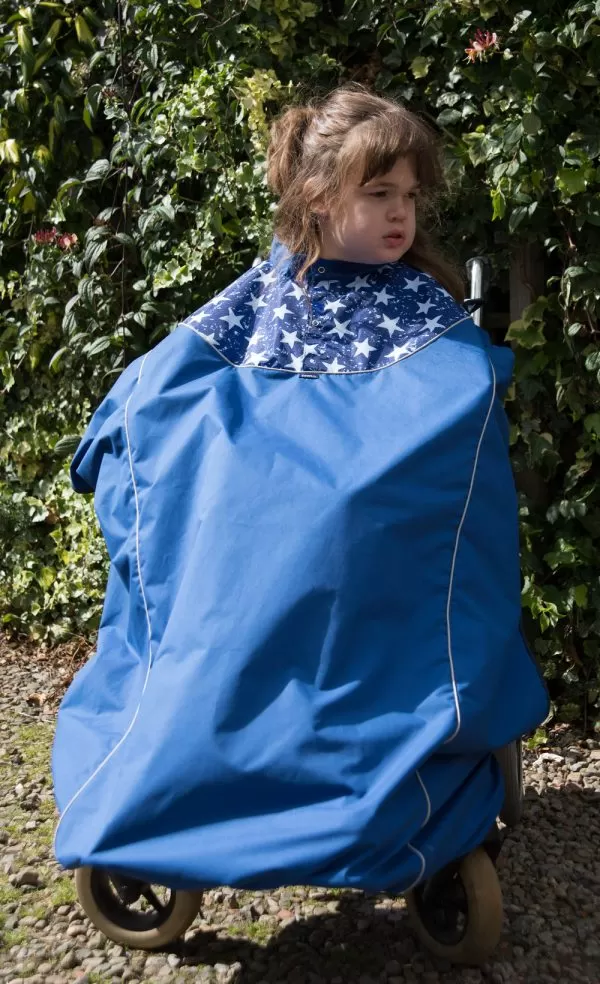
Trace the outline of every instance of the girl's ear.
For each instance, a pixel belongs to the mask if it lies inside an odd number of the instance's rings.
[[[330,215],[330,209],[321,201],[317,200],[317,201],[313,203],[311,210],[315,216],[316,215],[319,220],[327,219]]]

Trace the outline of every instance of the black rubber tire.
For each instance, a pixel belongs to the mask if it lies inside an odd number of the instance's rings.
[[[162,919],[157,913],[154,925],[150,925],[152,917],[146,918],[139,914],[128,914],[124,905],[120,911],[117,903],[113,904],[106,890],[108,874],[90,867],[80,867],[75,872],[75,883],[80,903],[91,922],[108,938],[118,944],[138,949],[154,949],[163,947],[182,936],[195,919],[200,908],[202,893],[190,891],[172,891]],[[122,925],[119,921],[120,914],[124,919],[130,925]]]
[[[413,926],[420,940],[430,952],[453,963],[477,966],[487,961],[500,940],[503,920],[502,893],[496,870],[486,851],[482,848],[478,848],[461,861],[458,870],[467,904],[467,916],[465,929],[460,941],[449,944],[435,937],[423,921],[415,890],[406,896],[409,915]]]
[[[505,799],[499,815],[500,820],[508,827],[514,827],[520,822],[523,812],[524,789],[523,784],[523,772],[522,743],[520,739],[496,751],[496,756],[503,773],[505,789]]]

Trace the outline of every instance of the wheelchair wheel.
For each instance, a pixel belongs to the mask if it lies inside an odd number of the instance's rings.
[[[433,954],[455,963],[479,966],[487,960],[499,942],[503,918],[502,894],[496,870],[484,848],[478,848],[459,862],[443,870],[408,894],[406,901],[412,924],[421,941]]]
[[[523,772],[522,743],[520,739],[496,751],[496,756],[503,773],[505,789],[505,800],[499,815],[501,821],[509,827],[516,826],[522,818],[524,793],[523,782]]]
[[[189,928],[199,911],[201,900],[201,892],[177,891],[131,879],[122,878],[100,869],[83,867],[75,871],[75,883],[80,903],[91,922],[108,938],[121,945],[142,949],[160,948],[180,937]]]

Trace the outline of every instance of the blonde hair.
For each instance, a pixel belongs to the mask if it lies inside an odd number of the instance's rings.
[[[323,99],[288,108],[272,123],[267,157],[267,182],[278,198],[274,219],[274,233],[291,253],[305,255],[296,279],[302,280],[309,267],[318,259],[320,250],[320,232],[315,207],[318,203],[329,207],[341,201],[344,188],[351,173],[362,173],[361,185],[390,171],[400,157],[410,157],[414,162],[422,193],[419,202],[419,218],[414,242],[403,258],[410,265],[433,276],[459,301],[464,299],[464,286],[459,270],[435,248],[423,219],[435,214],[436,203],[445,186],[438,139],[433,130],[414,114],[395,101],[374,95],[359,83],[349,83],[335,89]]]

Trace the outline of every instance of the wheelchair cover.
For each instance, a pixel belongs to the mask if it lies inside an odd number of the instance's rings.
[[[482,842],[502,806],[504,784],[493,751],[534,728],[547,716],[547,689],[522,636],[517,506],[502,399],[512,374],[512,352],[492,345],[466,312],[433,278],[401,262],[381,265],[318,259],[303,286],[295,281],[300,261],[275,242],[271,254],[179,325],[150,352],[127,367],[91,419],[71,466],[74,489],[95,495],[95,507],[111,560],[96,655],[77,673],[60,706],[53,750],[54,789],[61,814],[55,837],[55,855],[64,867],[90,865],[182,889],[227,885],[259,889],[294,883],[404,892]]]

